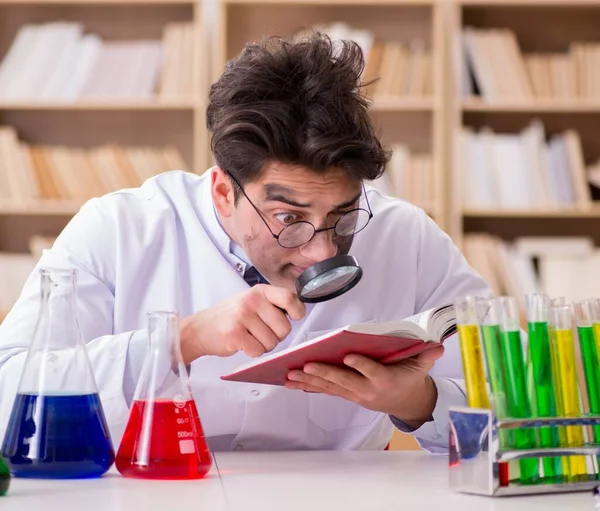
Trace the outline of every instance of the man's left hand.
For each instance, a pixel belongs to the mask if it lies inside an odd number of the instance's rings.
[[[411,427],[416,429],[426,422],[430,421],[437,401],[437,388],[428,373],[435,363],[443,354],[444,350],[443,346],[439,346],[418,355],[391,365],[384,365],[363,356],[353,354],[345,357],[344,363],[348,368],[319,363],[311,363],[304,366],[304,371],[294,370],[289,373],[286,388],[322,393],[340,397],[354,402],[368,409],[385,413],[396,417]]]

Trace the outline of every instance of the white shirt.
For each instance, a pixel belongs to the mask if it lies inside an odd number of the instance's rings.
[[[52,249],[46,250],[24,287],[22,295],[0,327],[0,439],[4,434],[37,316],[39,301],[39,267],[78,268],[78,315],[114,445],[118,446],[128,417],[128,409],[147,347],[146,313],[151,310],[178,310],[182,317],[207,308],[248,289],[243,277],[248,263],[233,253],[231,240],[217,221],[210,192],[210,170],[201,176],[173,170],[146,181],[140,188],[121,190],[87,202],[58,237]],[[319,304],[308,304],[304,319],[292,322],[292,331],[276,350],[295,345],[326,331],[351,323],[394,321],[468,294],[489,295],[488,287],[467,262],[448,237],[422,210],[398,199],[387,197],[367,186],[370,205],[374,215],[368,227],[356,235],[350,253],[357,258],[365,273],[358,286],[339,298]],[[212,450],[383,449],[390,440],[395,425],[386,414],[371,411],[340,398],[271,386],[222,381],[220,377],[250,359],[243,352],[230,357],[202,357],[191,364],[190,383],[208,442]],[[423,448],[434,453],[447,453],[448,438],[448,406],[466,404],[458,338],[454,336],[445,341],[446,352],[430,371],[439,393],[432,421],[411,432]]]

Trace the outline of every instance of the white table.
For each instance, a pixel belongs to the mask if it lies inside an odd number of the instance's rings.
[[[591,493],[581,493],[538,496],[491,498],[453,493],[447,486],[447,458],[414,451],[364,452],[216,453],[216,464],[205,480],[189,481],[148,481],[123,478],[114,469],[100,479],[59,481],[13,479],[7,496],[0,498],[0,511],[258,511],[305,511],[318,510],[345,511],[394,510],[413,511],[594,511],[594,501]]]

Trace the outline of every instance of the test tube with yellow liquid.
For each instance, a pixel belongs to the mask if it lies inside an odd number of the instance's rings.
[[[554,372],[553,377],[558,415],[564,417],[578,417],[582,414],[578,379],[577,374],[575,348],[570,305],[558,305],[549,308],[549,325],[550,345],[552,353]],[[588,479],[586,461],[586,457],[582,455],[564,457],[563,472],[569,481],[576,482]],[[574,447],[583,446],[585,441],[583,426],[565,426],[564,440],[567,447]]]
[[[468,406],[472,408],[480,408],[489,409],[490,405],[486,382],[483,355],[476,306],[478,298],[473,296],[469,296],[454,303],[459,341],[462,360]]]
[[[514,297],[506,296],[495,299],[498,305],[499,317],[500,352],[505,373],[506,403],[507,412],[511,418],[532,419],[532,409],[527,389],[527,384],[524,352],[521,335],[518,301]],[[540,481],[539,462],[538,458],[524,458],[519,461],[520,475],[519,479],[522,484],[532,484]],[[536,447],[536,440],[535,431],[530,428],[514,429],[514,445],[516,449],[532,449]]]

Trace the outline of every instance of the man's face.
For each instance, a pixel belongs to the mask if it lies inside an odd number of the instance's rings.
[[[317,174],[305,168],[273,163],[267,167],[258,180],[244,185],[244,192],[260,212],[274,234],[279,234],[286,225],[301,220],[311,222],[317,229],[333,226],[342,214],[358,207],[362,189],[361,183],[342,170],[334,169],[324,174]],[[213,177],[213,197],[222,216],[225,229],[237,244],[241,246],[254,265],[272,284],[294,290],[297,277],[309,266],[338,254],[348,254],[352,242],[352,236],[337,237],[333,229],[315,234],[311,241],[297,248],[282,248],[244,195],[240,194],[237,204],[233,204],[233,189],[228,177],[220,170]],[[220,180],[231,188],[226,199],[221,195],[219,204],[218,184]]]

